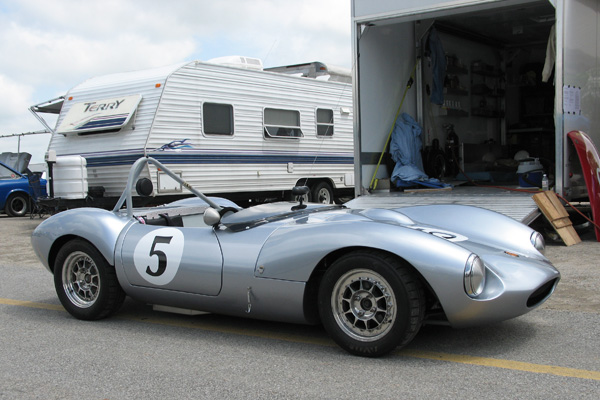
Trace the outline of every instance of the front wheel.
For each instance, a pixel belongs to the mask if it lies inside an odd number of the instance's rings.
[[[5,206],[5,210],[7,215],[13,217],[21,217],[25,216],[28,210],[29,206],[29,199],[27,195],[22,193],[13,193],[8,199]]]
[[[319,311],[324,328],[338,345],[352,354],[370,357],[377,357],[387,354],[399,346],[403,346],[409,343],[419,330],[425,315],[425,302],[423,286],[410,267],[393,256],[373,251],[355,251],[340,258],[326,271],[319,289]]]
[[[107,317],[118,310],[124,301],[125,295],[117,280],[115,269],[109,264],[95,247],[83,240],[72,240],[63,246],[58,253],[55,264],[54,275],[55,288],[60,301],[65,309],[76,318],[84,320],[95,320]]]

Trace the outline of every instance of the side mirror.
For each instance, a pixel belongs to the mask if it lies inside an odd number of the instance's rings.
[[[292,195],[295,196],[302,196],[307,194],[310,190],[307,186],[294,186],[292,190]]]
[[[220,222],[221,218],[221,216],[218,211],[213,208],[207,208],[204,213],[203,220],[206,225],[210,226],[214,226]]]
[[[300,201],[298,205],[292,207],[292,211],[295,211],[299,210],[304,209],[307,207],[303,202],[304,196],[308,194],[310,190],[309,187],[305,186],[295,186],[292,190],[292,195],[298,197],[296,198]]]

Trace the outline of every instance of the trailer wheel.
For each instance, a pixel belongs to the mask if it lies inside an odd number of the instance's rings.
[[[29,199],[27,195],[22,193],[13,193],[8,199],[5,206],[5,211],[8,216],[15,217],[21,217],[25,216],[29,208]]]
[[[317,183],[312,187],[311,192],[311,201],[315,203],[330,204],[334,204],[334,198],[333,191],[331,187],[328,183],[322,181]]]

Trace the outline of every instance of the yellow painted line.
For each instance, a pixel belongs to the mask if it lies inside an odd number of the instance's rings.
[[[61,305],[55,305],[44,303],[16,300],[12,299],[0,298],[0,304],[1,304],[26,307],[33,308],[50,310],[59,311],[66,311]]]
[[[444,353],[430,352],[406,349],[402,349],[394,353],[400,356],[480,366],[500,368],[504,369],[550,375],[600,381],[600,371],[594,371],[540,364],[536,364],[517,361]],[[324,346],[336,346],[330,338],[313,338],[304,336],[271,332],[253,329],[239,329],[195,320],[191,321],[176,321],[164,318],[149,318],[124,314],[115,316],[120,319],[131,321],[191,329],[199,329],[214,332],[255,337]],[[0,304],[58,311],[65,311],[61,305],[55,305],[51,304],[0,298]]]
[[[600,372],[541,364],[537,364],[515,361],[455,354],[419,351],[417,350],[407,350],[405,349],[398,352],[399,355],[418,358],[474,365],[507,369],[543,374],[547,374],[565,377],[570,377],[583,379],[600,381]]]

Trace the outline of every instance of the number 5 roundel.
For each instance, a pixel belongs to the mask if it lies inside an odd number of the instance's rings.
[[[173,228],[161,228],[152,231],[141,238],[135,247],[134,256],[134,261],[135,267],[139,274],[148,282],[155,285],[165,285],[171,282],[174,278],[179,268],[183,253],[184,243],[184,235],[180,230]]]

